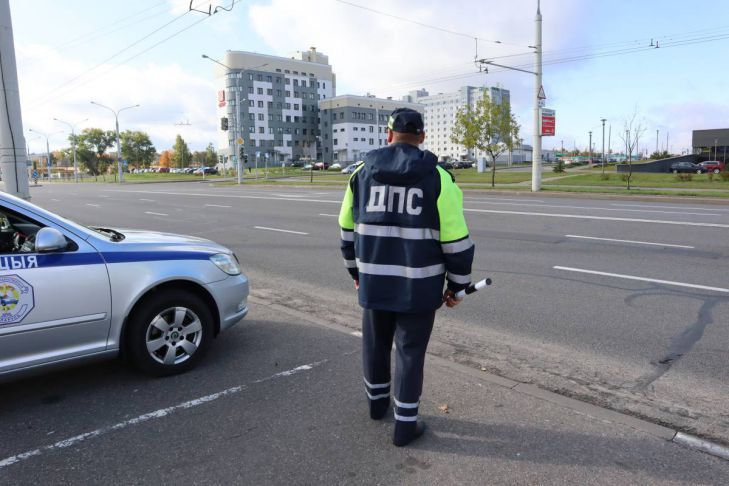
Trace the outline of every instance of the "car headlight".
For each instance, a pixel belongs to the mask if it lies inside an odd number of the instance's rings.
[[[230,275],[237,275],[241,274],[241,269],[235,256],[231,254],[223,254],[221,253],[210,256],[210,261],[212,262],[219,268],[224,272]]]

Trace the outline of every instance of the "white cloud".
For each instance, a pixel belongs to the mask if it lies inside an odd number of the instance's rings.
[[[68,128],[63,124],[53,121],[53,117],[75,122],[88,118],[80,127],[97,127],[114,130],[114,117],[110,112],[91,104],[92,100],[117,109],[136,104],[142,106],[120,113],[120,130],[132,129],[146,131],[159,151],[172,147],[176,133],[180,133],[192,149],[201,149],[216,138],[215,86],[211,79],[190,74],[174,63],[150,63],[140,66],[121,65],[111,71],[112,65],[102,66],[75,82],[58,90],[54,88],[90,69],[91,65],[65,56],[41,46],[16,46],[18,60],[21,101],[24,127],[49,132]],[[51,141],[52,147],[66,146],[66,134],[54,136]],[[23,58],[36,56],[41,50],[44,61],[22,65]],[[179,122],[188,120],[192,126],[174,126]],[[31,148],[37,151],[39,146],[37,140]]]

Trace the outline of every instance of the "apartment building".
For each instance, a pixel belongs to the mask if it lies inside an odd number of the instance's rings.
[[[343,95],[320,100],[319,105],[321,141],[321,150],[320,159],[328,163],[338,162],[342,165],[361,160],[367,152],[385,146],[387,137],[386,130],[389,116],[396,108],[410,108],[423,113],[423,106],[417,103],[378,98],[370,96]]]
[[[304,158],[317,159],[319,101],[333,97],[336,92],[336,77],[326,56],[312,47],[308,51],[298,52],[289,58],[242,51],[228,51],[216,69],[216,78],[219,82],[218,99],[218,153],[227,157],[229,163],[233,162],[242,147],[248,156],[249,164],[266,160],[277,163],[294,161]]]

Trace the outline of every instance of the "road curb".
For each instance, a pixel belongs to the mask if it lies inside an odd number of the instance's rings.
[[[722,445],[639,418],[572,398],[544,389],[532,384],[524,383],[506,378],[434,355],[429,352],[428,359],[435,362],[444,367],[458,371],[479,380],[497,386],[509,389],[515,392],[548,402],[598,420],[616,423],[635,429],[657,438],[722,459],[729,461],[729,448]],[[352,330],[348,328],[311,315],[304,312],[294,310],[278,304],[268,302],[264,299],[251,295],[249,301],[255,304],[263,305],[281,313],[304,320],[325,328],[352,335]]]

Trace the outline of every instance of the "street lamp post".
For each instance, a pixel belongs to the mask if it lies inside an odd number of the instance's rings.
[[[241,185],[243,178],[243,169],[240,155],[237,151],[238,140],[240,137],[239,129],[240,123],[240,103],[248,100],[240,98],[239,76],[236,73],[235,78],[235,94],[236,116],[234,128],[234,140],[232,145],[233,147],[229,149],[236,159],[237,175],[237,184]],[[227,69],[231,74],[234,70],[231,67],[205,54],[202,54],[202,58],[207,59]],[[265,62],[264,64],[248,69],[255,69],[269,65]]]
[[[592,152],[593,154],[592,145],[592,131],[589,131],[589,165],[591,169],[592,167]]]
[[[73,161],[74,167],[74,182],[78,183],[78,172],[77,157],[76,144],[75,127],[80,124],[88,120],[89,119],[85,119],[74,124],[68,122],[57,118],[53,118],[54,120],[69,126],[71,130],[72,140]]]
[[[141,106],[138,104],[124,107],[116,111],[109,107],[101,104],[91,100],[91,103],[97,106],[107,109],[113,113],[115,117],[116,142],[117,146],[117,159],[119,179],[119,183],[123,183],[123,170],[122,166],[121,153],[120,134],[119,129],[118,114],[127,109],[135,108]]]
[[[37,130],[30,129],[29,127],[29,131],[40,135],[46,139],[47,160],[46,162],[47,174],[49,184],[51,181],[51,157],[49,147],[49,136],[60,132],[56,132],[51,134],[46,134]]]

